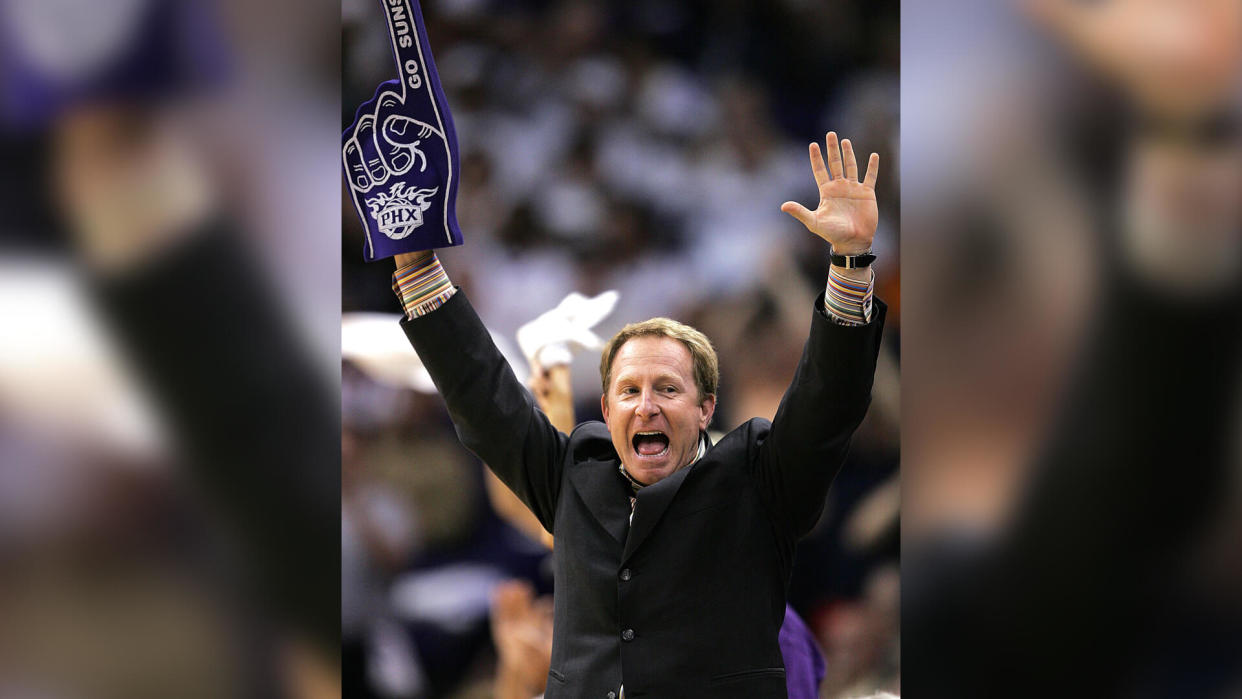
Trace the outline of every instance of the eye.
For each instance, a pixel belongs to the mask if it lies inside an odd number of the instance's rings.
[[[665,387],[664,388],[664,392],[669,394],[676,393],[678,389],[674,386],[670,385]]]
[[[632,387],[625,387],[620,390],[623,395],[631,395],[637,393],[637,388],[630,386]]]

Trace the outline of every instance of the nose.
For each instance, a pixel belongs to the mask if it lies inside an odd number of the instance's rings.
[[[650,390],[644,390],[642,394],[638,405],[636,409],[636,414],[640,417],[646,419],[653,417],[659,414],[660,410],[654,399],[654,393]]]

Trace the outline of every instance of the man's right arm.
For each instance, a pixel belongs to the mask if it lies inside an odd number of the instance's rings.
[[[433,251],[396,256],[397,269],[392,283],[407,315],[401,325],[444,399],[459,436],[465,446],[482,459],[533,512],[548,531],[552,529],[568,437],[556,429],[536,406],[533,397],[518,381],[463,293],[452,285]]]
[[[557,430],[567,433],[572,432],[575,423],[570,384],[570,372],[568,364],[560,364],[546,368],[536,362],[532,362],[530,388],[539,407]],[[551,549],[553,545],[553,537],[543,526],[529,508],[490,471],[485,473],[485,483],[490,503],[500,517],[525,535]]]

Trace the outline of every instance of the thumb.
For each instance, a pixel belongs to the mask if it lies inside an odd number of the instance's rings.
[[[788,201],[781,205],[781,211],[790,215],[799,221],[809,229],[812,229],[815,214],[797,202]]]

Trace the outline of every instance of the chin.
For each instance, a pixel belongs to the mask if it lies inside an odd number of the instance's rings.
[[[671,452],[662,455],[658,460],[636,455],[634,459],[625,465],[630,474],[645,485],[651,485],[676,472],[679,468]]]
[[[651,485],[670,474],[674,470],[667,464],[650,464],[641,462],[631,467],[631,475],[645,485]]]

